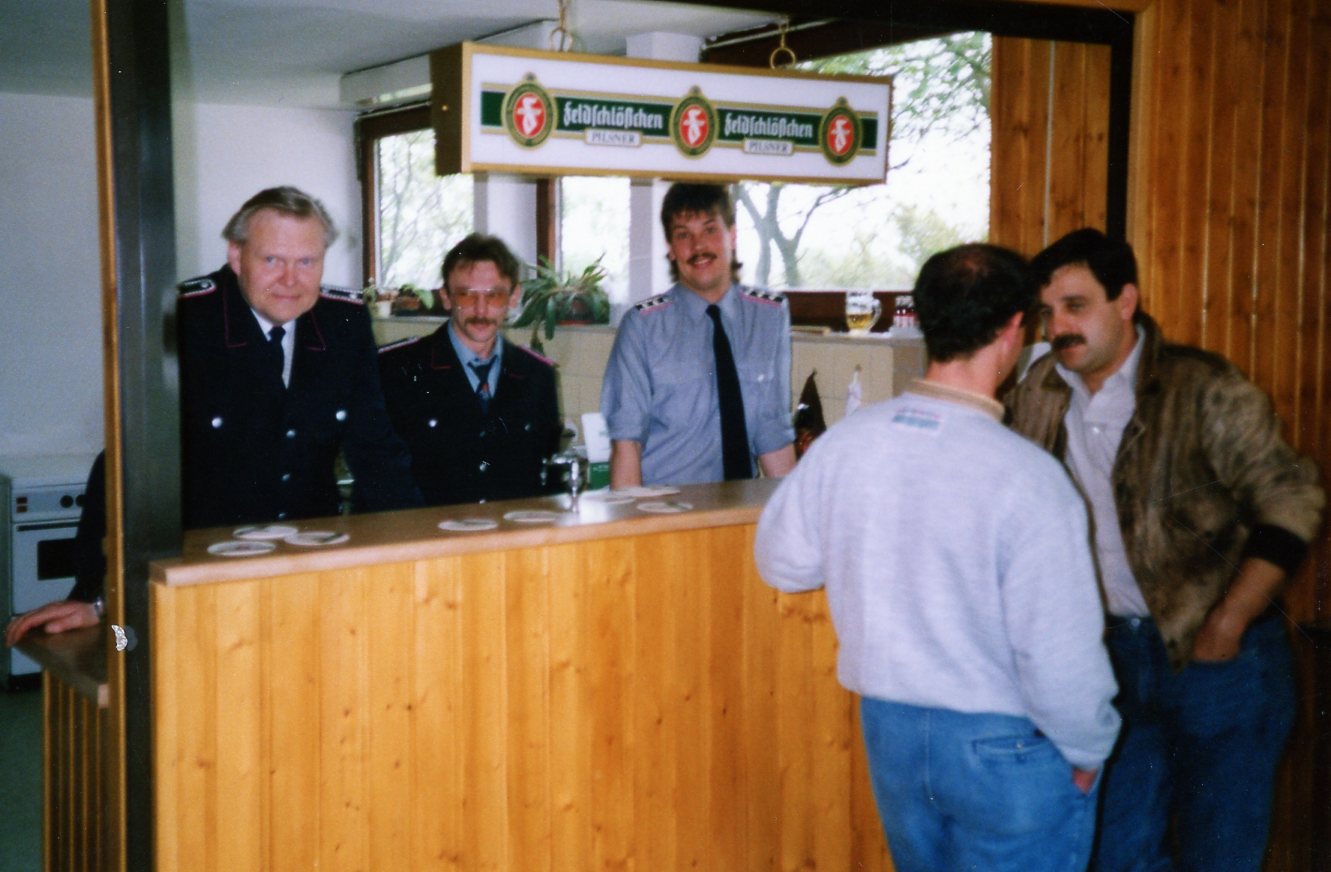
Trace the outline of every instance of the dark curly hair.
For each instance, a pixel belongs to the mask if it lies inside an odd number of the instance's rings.
[[[1088,227],[1069,232],[1032,258],[1031,265],[1040,288],[1049,284],[1053,273],[1063,266],[1077,265],[1086,266],[1104,288],[1108,300],[1116,300],[1125,285],[1137,283],[1137,264],[1134,252],[1126,241],[1109,237],[1097,229]]]
[[[956,247],[931,255],[922,268],[913,291],[913,299],[929,358],[937,363],[968,357],[993,341],[1002,327],[1014,314],[1021,313],[1028,318],[1035,312],[1038,301],[1038,288],[1027,262],[1015,252],[995,245],[975,243]]]
[[[510,281],[514,287],[520,284],[522,269],[521,263],[502,240],[496,236],[472,232],[447,253],[443,262],[441,271],[446,291],[449,275],[457,265],[468,265],[486,261],[494,263],[499,273]]]

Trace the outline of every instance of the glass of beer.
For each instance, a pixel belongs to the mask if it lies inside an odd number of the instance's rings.
[[[867,335],[881,317],[881,303],[870,290],[852,290],[845,293],[845,321],[849,335]]]

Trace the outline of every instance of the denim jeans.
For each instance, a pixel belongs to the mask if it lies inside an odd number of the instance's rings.
[[[1115,702],[1123,719],[1119,742],[1106,767],[1095,869],[1099,872],[1165,872],[1176,868],[1188,872],[1258,872],[1267,844],[1275,772],[1291,729],[1295,710],[1292,656],[1281,620],[1272,614],[1253,623],[1244,636],[1239,654],[1232,661],[1191,664],[1177,674],[1170,668],[1159,632],[1151,620],[1111,618],[1106,641],[1120,690]],[[1172,857],[1171,844],[1177,848],[1177,867]]]
[[[984,872],[1080,872],[1085,869],[1091,852],[1098,785],[1085,795],[1072,782],[1072,767],[1027,718],[994,714],[971,714],[863,698],[861,704],[863,729],[874,792],[894,866],[898,872],[949,872],[972,869]]]

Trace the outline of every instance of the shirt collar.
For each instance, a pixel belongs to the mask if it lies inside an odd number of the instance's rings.
[[[923,379],[913,379],[908,389],[911,392],[928,397],[969,407],[985,414],[1000,422],[1004,415],[1004,407],[994,397]]]
[[[710,304],[702,297],[677,282],[671,289],[671,294],[676,298],[676,302],[683,306],[685,312],[694,320],[700,320],[707,317],[705,312]],[[737,285],[732,284],[716,304],[727,318],[733,319],[737,316],[733,307],[737,304],[738,298]]]
[[[281,342],[284,353],[289,356],[294,349],[295,339],[294,320],[278,325],[270,321],[250,306],[251,311],[260,327],[261,332],[265,340],[270,340],[270,331],[277,326],[283,326],[284,332]]]

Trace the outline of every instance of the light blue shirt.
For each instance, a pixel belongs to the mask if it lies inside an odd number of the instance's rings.
[[[490,358],[482,359],[461,341],[453,327],[452,318],[449,322],[448,336],[474,393],[479,386],[479,378],[472,364],[483,364],[489,360],[495,361],[487,375],[490,397],[495,396],[498,388],[504,342],[502,334],[497,335],[494,349]]]
[[[624,316],[608,361],[601,396],[601,408],[610,438],[641,443],[643,484],[686,484],[724,481],[719,404],[714,368],[713,329],[705,299],[677,284],[666,293],[639,303]],[[790,385],[790,318],[784,297],[780,295],[733,285],[717,304],[736,364],[741,387],[751,457],[778,450],[793,442]]]

